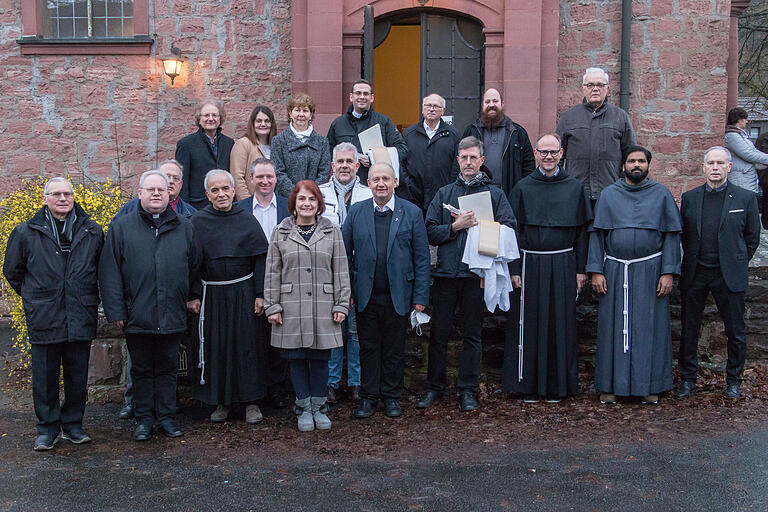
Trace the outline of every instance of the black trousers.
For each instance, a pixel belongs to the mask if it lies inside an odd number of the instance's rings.
[[[57,435],[62,429],[66,432],[73,427],[80,427],[82,424],[87,396],[87,378],[91,341],[73,341],[51,344],[32,344],[31,348],[34,410],[38,419],[37,430],[40,435]],[[63,405],[59,402],[60,371],[63,366],[64,391],[65,395]]]
[[[740,384],[746,356],[746,329],[744,317],[744,292],[733,293],[729,290],[723,278],[719,267],[714,268],[698,265],[691,286],[681,292],[682,334],[678,362],[679,371],[683,380],[695,383],[698,364],[697,351],[703,312],[708,294],[712,293],[719,313],[723,320],[728,341],[727,350],[726,380],[728,384]]]
[[[458,303],[461,311],[462,348],[457,383],[459,391],[466,390],[475,391],[478,383],[482,354],[481,332],[485,308],[484,298],[479,278],[453,278],[435,277],[432,291],[433,313],[430,324],[430,338],[428,352],[428,367],[427,384],[429,389],[440,392],[444,391],[446,384],[447,343],[452,330],[454,312]]]
[[[361,398],[372,400],[385,399],[400,399],[404,388],[404,368],[405,334],[408,316],[398,315],[390,298],[379,303],[369,303],[363,311],[357,310],[357,323],[360,348],[361,384]]]
[[[176,395],[179,349],[181,333],[163,335],[141,334],[126,333],[126,340],[132,363],[131,370],[131,376],[133,384],[133,397],[135,416],[139,423],[152,425],[156,421],[161,424],[174,420],[176,407]]]
[[[282,393],[286,392],[286,384],[288,369],[288,361],[281,356],[281,349],[271,345],[271,325],[267,320],[265,315],[257,316],[257,322],[262,324],[260,328],[264,334],[264,338],[266,345],[265,353],[267,357],[267,386],[269,392],[277,392]]]

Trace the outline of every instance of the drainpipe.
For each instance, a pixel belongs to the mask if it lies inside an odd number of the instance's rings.
[[[627,112],[629,108],[630,84],[630,57],[631,35],[632,9],[632,0],[622,0],[621,46],[620,90],[620,97],[619,106]]]

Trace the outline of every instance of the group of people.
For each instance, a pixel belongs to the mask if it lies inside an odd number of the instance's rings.
[[[532,145],[525,129],[505,115],[503,98],[495,88],[485,92],[479,119],[461,134],[442,119],[447,103],[436,93],[423,98],[423,121],[399,133],[390,119],[374,110],[372,85],[362,79],[351,86],[349,110],[333,122],[325,138],[311,128],[315,107],[311,97],[299,93],[288,103],[289,128],[277,135],[273,112],[262,105],[252,111],[244,137],[236,141],[220,133],[225,116],[223,104],[207,99],[194,113],[198,131],[178,141],[175,158],[140,176],[137,198],[123,206],[106,233],[75,203],[71,183],[60,177],[46,182],[41,211],[13,231],[6,250],[4,276],[23,300],[32,347],[33,393],[39,428],[34,450],[50,450],[61,437],[80,444],[91,440],[82,427],[89,353],[101,301],[107,319],[123,329],[130,358],[130,379],[121,418],[136,418],[135,440],[148,441],[155,430],[170,438],[184,435],[175,419],[178,352],[182,340],[188,349],[193,397],[214,407],[211,422],[225,422],[233,405],[244,405],[248,424],[262,421],[261,400],[284,408],[289,375],[299,431],[331,429],[327,403],[337,401],[346,347],[347,373],[356,418],[370,418],[382,403],[385,416],[401,416],[406,326],[419,324],[431,304],[426,389],[414,406],[427,409],[446,394],[447,345],[455,320],[460,324],[462,347],[456,383],[460,411],[477,410],[484,312],[499,307],[508,313],[502,388],[528,402],[557,402],[578,392],[576,301],[588,281],[599,298],[595,388],[606,405],[631,395],[652,404],[673,387],[669,295],[677,275],[682,296],[683,331],[678,363],[683,380],[675,394],[684,399],[696,391],[697,345],[705,299],[713,293],[728,336],[727,396],[738,399],[746,351],[744,303],[749,261],[759,243],[760,221],[756,194],[728,181],[733,155],[722,145],[707,149],[702,164],[705,184],[683,194],[680,210],[668,189],[648,177],[652,152],[637,144],[628,114],[607,101],[610,80],[603,69],[588,68],[582,79],[583,103],[562,113],[555,133],[542,134]],[[358,134],[377,123],[392,160],[374,162],[371,153],[363,153]],[[461,206],[462,197],[486,193],[493,221]],[[58,403],[59,366],[64,368],[65,401]],[[430,246],[436,247],[437,262],[430,268]]]

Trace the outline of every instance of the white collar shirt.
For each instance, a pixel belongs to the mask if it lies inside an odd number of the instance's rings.
[[[393,194],[389,201],[383,206],[379,207],[375,200],[373,201],[374,207],[374,211],[385,212],[389,210],[390,210],[394,211],[395,203],[395,195]]]
[[[277,207],[276,194],[273,193],[270,202],[266,207],[261,205],[254,195],[252,212],[254,216],[258,221],[262,228],[267,239],[269,240],[273,231],[277,224]]]
[[[433,130],[428,125],[426,121],[423,124],[426,134],[430,140],[432,139],[437,132],[437,131],[439,127],[439,121],[438,123]]]

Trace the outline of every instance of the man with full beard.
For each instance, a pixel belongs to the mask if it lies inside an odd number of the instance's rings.
[[[531,173],[535,168],[535,160],[532,146],[526,131],[521,125],[515,123],[503,113],[504,102],[499,91],[491,87],[484,94],[480,117],[477,121],[466,128],[462,138],[475,137],[483,142],[485,150],[485,166],[491,173],[492,184],[502,189],[507,197],[519,180]]]
[[[682,223],[674,198],[667,188],[647,177],[651,156],[650,150],[637,145],[628,147],[623,159],[624,178],[603,189],[596,206],[593,226],[591,230],[586,270],[591,276],[593,289],[599,296],[597,349],[595,375],[595,387],[603,404],[615,404],[617,396],[640,396],[645,404],[658,403],[658,394],[672,388],[672,359],[669,296],[673,283],[673,275],[680,273],[681,260],[680,237]]]

